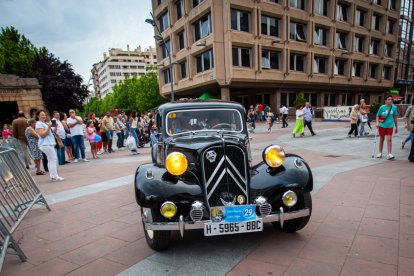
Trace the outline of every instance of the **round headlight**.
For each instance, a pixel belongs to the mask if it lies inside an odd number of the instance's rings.
[[[171,218],[175,215],[177,211],[177,207],[176,206],[173,202],[167,201],[162,204],[160,211],[162,215],[166,218]]]
[[[295,205],[297,202],[298,198],[296,193],[290,190],[286,192],[285,192],[282,197],[283,202],[287,207],[291,207]]]
[[[168,155],[166,159],[166,168],[169,173],[176,176],[182,175],[187,169],[188,165],[187,157],[183,154],[178,152],[173,152]]]
[[[282,165],[285,161],[285,153],[283,148],[279,146],[275,145],[266,148],[263,152],[263,159],[265,163],[269,166],[273,168],[276,168]]]

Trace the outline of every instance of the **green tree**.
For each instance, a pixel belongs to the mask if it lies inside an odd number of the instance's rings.
[[[0,73],[17,75],[23,77],[30,77],[32,74],[32,66],[34,59],[36,55],[36,48],[25,36],[20,34],[14,27],[5,27],[7,28],[2,28],[2,32],[0,34]]]
[[[303,105],[305,104],[307,100],[301,95],[298,95],[294,102],[294,106],[296,107],[300,104]]]

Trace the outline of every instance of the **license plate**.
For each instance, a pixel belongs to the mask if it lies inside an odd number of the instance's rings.
[[[254,232],[263,231],[263,224],[262,219],[255,219],[255,220],[236,222],[224,222],[216,223],[212,222],[204,224],[204,236],[210,236],[221,235]]]

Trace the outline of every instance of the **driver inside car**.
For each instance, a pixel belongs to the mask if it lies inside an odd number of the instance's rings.
[[[180,119],[176,118],[177,119],[173,119],[171,123],[171,127],[168,132],[171,134],[176,134],[182,132],[183,132],[183,128],[182,123]]]
[[[207,124],[207,128],[211,129],[212,128],[217,125],[221,124],[221,120],[217,117],[215,116],[213,117],[209,119],[208,118]]]

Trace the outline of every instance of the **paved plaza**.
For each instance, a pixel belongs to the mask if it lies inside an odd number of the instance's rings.
[[[270,144],[281,144],[287,152],[299,154],[310,164],[314,177],[313,207],[311,220],[305,228],[294,234],[288,234],[274,229],[271,224],[266,225],[263,232],[257,233],[210,237],[203,237],[203,231],[186,231],[183,239],[177,234],[173,234],[172,245],[166,252],[155,252],[147,246],[140,218],[140,210],[135,201],[133,182],[134,173],[138,165],[150,161],[150,151],[148,145],[140,151],[141,155],[132,155],[126,150],[104,155],[99,159],[65,165],[58,168],[59,174],[66,179],[62,182],[51,182],[47,176],[32,176],[51,206],[51,213],[40,207],[31,211],[14,234],[29,260],[22,264],[17,256],[7,256],[1,275],[197,275],[399,275],[413,275],[414,267],[414,175],[413,164],[408,162],[409,146],[401,150],[401,142],[408,134],[400,121],[400,134],[394,136],[393,152],[397,160],[371,159],[374,134],[361,138],[348,138],[349,123],[327,122],[314,122],[315,136],[311,136],[306,128],[304,138],[293,138],[291,132],[294,123],[290,120],[288,129],[281,129],[277,123],[272,133],[267,133],[265,124],[260,122],[251,142],[254,164],[260,161],[263,148]]]

